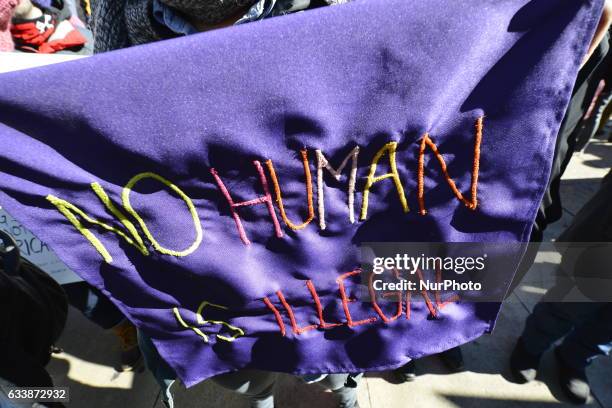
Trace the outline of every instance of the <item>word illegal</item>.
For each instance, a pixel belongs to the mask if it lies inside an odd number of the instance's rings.
[[[124,228],[111,225],[90,216],[77,206],[65,200],[52,195],[46,197],[93,246],[107,263],[111,263],[113,258],[99,239],[84,224],[94,225],[102,229],[115,234],[129,244],[135,247],[143,256],[148,256],[149,252],[144,240],[128,215],[135,220],[153,248],[160,253],[178,257],[186,256],[197,250],[202,241],[202,225],[192,201],[178,186],[160,175],[150,172],[138,173],[128,181],[122,192],[122,206],[127,215],[114,203],[100,184],[96,182],[91,183],[91,188],[108,211],[122,224]],[[140,181],[147,178],[156,180],[166,186],[181,198],[186,204],[194,224],[195,238],[192,244],[186,249],[178,250],[163,247],[154,237],[143,219],[130,203],[130,195],[135,185]],[[315,217],[312,180],[307,149],[300,150],[305,178],[308,213],[307,219],[297,224],[288,219],[283,201],[283,197],[272,159],[265,162],[274,191],[274,200],[270,191],[268,179],[259,160],[254,160],[253,164],[258,175],[264,195],[247,201],[235,202],[230,192],[215,168],[209,169],[216,184],[228,204],[240,238],[245,245],[251,244],[237,210],[247,206],[265,205],[272,221],[274,232],[277,237],[283,237],[283,232],[274,207],[274,202],[285,225],[294,230],[301,230],[308,226]],[[470,192],[470,200],[464,197],[449,174],[445,161],[427,132],[421,137],[418,160],[417,183],[417,195],[420,215],[427,215],[424,194],[424,165],[426,149],[430,149],[436,157],[446,181],[456,198],[472,211],[478,206],[477,191],[483,123],[483,116],[476,120]],[[360,221],[367,220],[370,188],[375,184],[390,178],[393,181],[403,212],[408,212],[409,208],[397,168],[396,161],[397,142],[388,142],[376,153],[371,163],[363,192],[360,213]],[[348,181],[348,210],[350,224],[355,222],[354,207],[357,164],[360,149],[357,145],[344,159],[338,168],[334,169],[320,150],[315,150],[317,161],[317,203],[319,226],[321,230],[326,230],[323,170],[329,171],[336,180],[340,180],[342,172],[350,160],[351,166]],[[376,174],[377,166],[385,155],[388,159],[390,172],[380,175]]]
[[[312,297],[313,303],[302,307],[312,307],[313,311],[318,323],[302,326],[297,320],[294,308],[281,290],[276,291],[277,302],[270,296],[266,296],[262,300],[271,313],[278,327],[278,335],[287,336],[289,331],[285,322],[288,318],[291,333],[297,336],[312,330],[321,329],[326,330],[341,326],[347,326],[351,328],[363,325],[370,325],[380,323],[389,325],[403,316],[407,320],[411,320],[411,310],[414,300],[411,291],[415,290],[421,296],[430,316],[434,318],[448,305],[460,300],[459,295],[452,295],[442,300],[441,291],[446,284],[441,278],[440,272],[436,272],[436,281],[425,284],[422,272],[417,270],[417,275],[420,282],[415,288],[400,287],[388,288],[393,291],[379,295],[376,282],[371,274],[367,284],[371,309],[369,316],[356,319],[349,305],[361,303],[354,299],[349,297],[347,285],[351,278],[361,274],[360,269],[340,275],[336,280],[339,297],[342,304],[343,320],[331,322],[325,320],[322,301],[312,280],[306,281],[306,287]],[[214,304],[204,300],[194,312],[188,310],[186,314],[184,308],[173,307],[172,312],[177,322],[182,328],[191,330],[206,343],[210,343],[210,336],[214,337],[217,341],[232,342],[246,335],[244,329],[219,318],[215,320],[205,318],[203,313],[205,309],[218,309],[228,311],[226,306]],[[392,298],[391,302],[396,304],[396,311],[392,316],[384,313],[380,299]],[[433,291],[433,300],[428,292]],[[188,319],[187,315],[191,315],[196,318]],[[222,334],[221,330],[228,335]]]

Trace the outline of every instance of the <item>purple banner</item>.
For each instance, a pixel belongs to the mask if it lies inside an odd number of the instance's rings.
[[[492,329],[500,303],[460,301],[406,303],[397,315],[394,299],[380,299],[376,304],[354,299],[361,264],[359,247],[362,242],[525,242],[549,176],[554,141],[580,64],[600,14],[602,1],[432,1],[370,0],[311,11],[109,53],[69,63],[0,75],[0,205],[50,246],[69,267],[109,296],[128,317],[151,337],[161,353],[188,386],[216,374],[247,367],[299,373],[339,372],[386,369],[467,342]],[[520,260],[516,256],[498,271],[502,293]]]

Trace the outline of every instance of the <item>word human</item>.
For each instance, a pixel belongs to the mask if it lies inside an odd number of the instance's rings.
[[[124,187],[121,196],[121,207],[114,202],[99,183],[94,182],[90,185],[94,193],[105,207],[119,223],[110,224],[94,218],[74,204],[52,195],[46,197],[89,242],[108,264],[114,259],[102,242],[87,226],[96,226],[115,235],[137,249],[144,257],[149,255],[149,247],[162,254],[180,257],[188,256],[199,248],[203,235],[202,225],[193,202],[182,189],[164,177],[151,172],[143,172],[132,177]],[[272,225],[273,233],[280,239],[284,234],[277,212],[286,227],[297,231],[306,228],[315,219],[314,192],[308,152],[305,147],[300,153],[305,178],[306,198],[308,211],[306,219],[295,222],[288,218],[278,177],[272,160],[268,158],[263,165],[259,160],[254,160],[253,165],[264,194],[247,201],[235,202],[230,190],[214,167],[209,170],[220,193],[218,205],[228,205],[240,240],[247,246],[251,243],[239,212],[243,207],[261,205],[266,207]],[[146,222],[132,205],[130,199],[134,185],[145,179],[153,179],[165,186],[185,202],[193,222],[195,238],[187,248],[177,249],[163,247],[153,235]],[[424,176],[424,166],[427,149],[431,150],[438,162],[444,177],[454,196],[468,208],[474,211],[478,206],[477,193],[481,144],[483,129],[483,117],[476,119],[470,191],[468,198],[460,191],[449,174],[445,160],[427,132],[420,140],[417,175],[417,196],[420,215],[426,215]],[[343,170],[351,163],[347,179],[348,222],[355,223],[355,203],[357,172],[360,148],[356,145],[337,168],[333,167],[320,149],[315,149],[316,165],[316,204],[319,230],[326,230],[324,171],[328,171],[337,180],[341,180]],[[404,213],[410,211],[396,163],[397,142],[393,141],[382,146],[369,163],[369,169],[363,190],[359,216],[360,221],[367,220],[370,195],[370,191],[375,184],[391,180]],[[377,174],[378,165],[383,161],[388,163],[389,173]]]

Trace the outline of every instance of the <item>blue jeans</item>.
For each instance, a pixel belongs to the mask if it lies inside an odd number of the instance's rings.
[[[215,376],[211,380],[225,388],[245,396],[249,399],[252,408],[274,408],[274,386],[276,382],[277,374],[272,372],[250,369],[244,369]],[[140,330],[138,330],[138,340],[139,346],[144,357],[147,368],[151,371],[162,390],[162,398],[164,403],[167,408],[174,408],[174,404],[172,394],[170,390],[176,379],[176,374],[172,368],[163,360],[149,337]]]
[[[74,307],[82,312],[84,316],[105,330],[109,329],[117,325],[123,321],[125,317],[122,313],[101,291],[85,282],[77,282],[68,284],[62,286],[67,296],[69,303]]]
[[[575,369],[582,370],[597,356],[610,354],[612,349],[612,303],[587,302],[583,303],[557,302],[539,302],[527,320],[525,329],[521,337],[525,347],[530,354],[538,355],[544,352],[556,341],[564,336],[566,336],[559,348],[561,356],[566,364]]]
[[[357,402],[357,388],[359,380],[362,376],[362,374],[352,375],[354,374],[330,374],[317,383],[324,388],[332,391],[338,403],[338,408],[352,408],[356,406]]]
[[[273,372],[250,369],[243,369],[236,371],[215,376],[211,380],[225,388],[245,396],[249,399],[252,408],[274,408],[274,388],[278,374]],[[147,368],[151,371],[162,390],[162,400],[167,408],[174,408],[173,396],[170,390],[176,379],[176,372],[163,360],[149,337],[138,329],[138,341],[140,349],[144,357]],[[357,402],[357,387],[361,374],[354,375],[350,374],[330,374],[317,381],[320,386],[331,390],[337,399],[339,408],[353,408]]]

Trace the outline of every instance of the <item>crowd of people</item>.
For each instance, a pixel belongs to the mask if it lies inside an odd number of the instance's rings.
[[[234,24],[241,24],[311,8],[342,3],[349,0],[232,0],[228,1],[180,0],[104,0],[76,2],[72,0],[0,0],[0,51],[89,54],[107,51],[214,29]],[[162,358],[149,338],[135,327],[100,291],[84,282],[60,286],[34,265],[23,259],[10,235],[0,231],[3,242],[0,266],[0,319],[0,390],[9,386],[52,386],[53,380],[44,369],[65,324],[69,303],[97,325],[114,333],[121,345],[121,370],[132,370],[144,361],[163,389],[164,403],[169,407],[174,406],[171,389],[177,375]],[[563,337],[562,343],[554,348],[558,362],[560,385],[574,403],[586,403],[591,396],[585,369],[597,356],[610,354],[612,347],[612,303],[596,298],[584,303],[549,301],[546,294],[530,316],[509,360],[515,380],[522,383],[534,380],[542,354]],[[542,241],[544,228],[561,217],[560,179],[574,151],[581,149],[593,137],[608,138],[606,124],[610,117],[611,74],[609,29],[612,12],[612,2],[608,1],[602,20],[578,77],[558,138],[550,181],[532,230],[531,239],[534,243]],[[612,241],[612,175],[608,175],[597,193],[576,216],[572,224],[558,239],[567,242],[604,243]],[[254,408],[274,408],[274,388],[278,373],[248,369],[216,376],[212,380],[223,387],[244,395]],[[318,384],[334,393],[340,407],[357,407],[357,389],[362,373],[303,375],[304,382]],[[566,254],[559,267],[578,276],[585,273],[584,268],[598,265],[601,279],[610,280],[611,255],[595,245],[586,245],[580,254]],[[452,372],[463,371],[469,362],[465,363],[458,346],[438,355]],[[400,382],[415,381],[417,360],[393,371]],[[533,264],[536,251],[531,251],[523,260],[511,289],[515,288]],[[2,396],[0,391],[0,406],[11,406]],[[552,288],[549,293],[558,292],[558,288]]]

